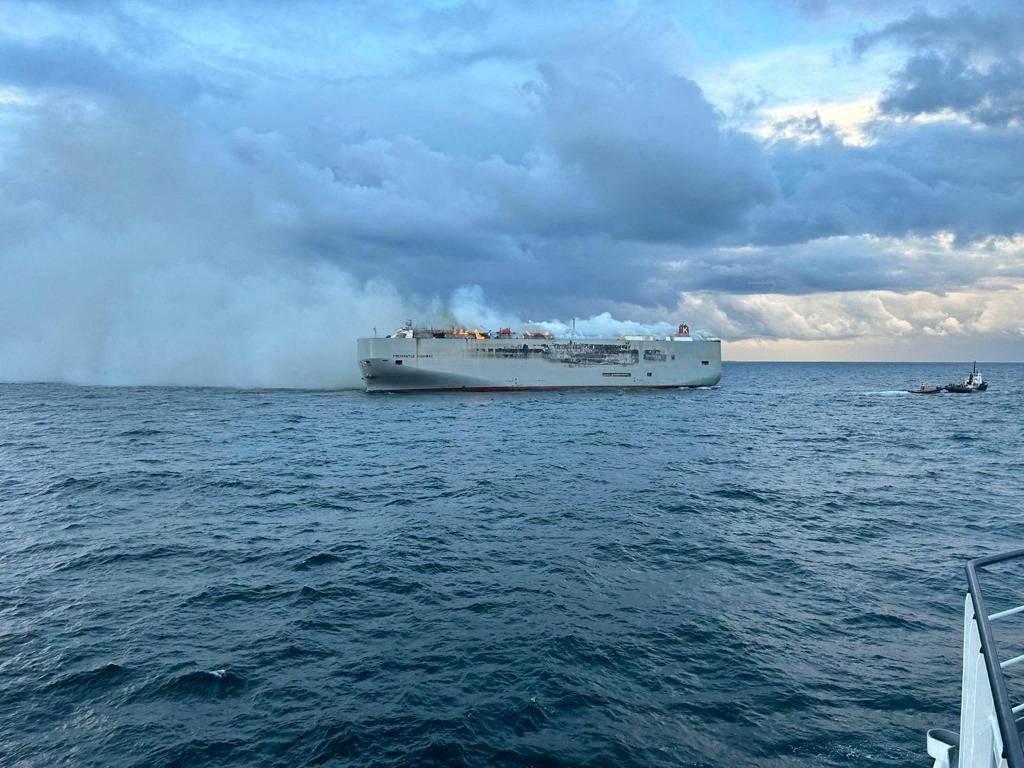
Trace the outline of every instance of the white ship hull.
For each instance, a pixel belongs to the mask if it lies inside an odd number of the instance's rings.
[[[366,392],[430,391],[486,391],[606,387],[629,388],[668,388],[713,386],[721,379],[721,341],[683,337],[632,339],[600,339],[588,340],[546,339],[400,338],[360,338],[357,343],[359,363]]]

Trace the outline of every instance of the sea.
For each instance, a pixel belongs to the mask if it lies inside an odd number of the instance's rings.
[[[859,766],[927,766],[926,728],[958,726],[965,560],[1024,545],[1024,364],[984,364],[988,393],[916,396],[902,390],[967,374],[970,364],[726,363],[721,385],[700,390],[377,395],[346,391],[91,387],[43,384],[0,384],[0,764],[7,766]]]

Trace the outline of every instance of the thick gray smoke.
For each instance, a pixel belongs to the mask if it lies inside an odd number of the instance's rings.
[[[0,380],[122,384],[173,384],[278,387],[332,387],[358,384],[354,339],[378,326],[389,328],[409,312],[396,290],[384,282],[358,281],[334,264],[304,254],[266,223],[273,212],[260,211],[240,165],[214,147],[200,146],[183,129],[152,117],[119,120],[50,113],[8,145],[0,194],[0,246],[3,250],[3,279],[0,283]]]
[[[19,290],[2,289],[3,328],[0,332],[0,375],[6,381],[56,381],[105,384],[167,384],[274,387],[349,387],[358,384],[354,338],[371,333],[374,325],[388,327],[405,314],[404,304],[387,284],[359,284],[334,266],[294,264],[268,258],[244,267],[187,254],[160,264],[149,256],[133,260],[121,253],[98,269],[83,269],[80,260],[51,251],[41,259],[18,258],[11,275]]]
[[[345,267],[345,253],[330,261],[311,251],[288,228],[289,209],[237,152],[200,140],[183,126],[153,114],[115,117],[51,111],[7,143],[0,194],[0,246],[3,250],[3,280],[0,284],[0,381],[52,381],[114,385],[159,384],[261,387],[345,387],[359,384],[354,345],[357,336],[390,332],[406,318],[437,324],[523,325],[523,318],[489,308],[480,289],[469,285],[444,298],[404,297],[388,281],[356,278]],[[605,316],[579,326],[583,330],[611,332],[636,328]]]

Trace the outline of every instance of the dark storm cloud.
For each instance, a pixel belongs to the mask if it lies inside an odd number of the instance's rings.
[[[965,240],[1016,233],[1024,220],[1023,145],[1020,129],[979,131],[957,124],[896,125],[879,130],[873,146],[852,148],[822,130],[812,142],[781,142],[765,149],[743,133],[729,130],[692,81],[655,70],[599,67],[578,63],[542,66],[525,90],[535,105],[537,129],[535,148],[518,162],[494,156],[482,160],[436,150],[414,137],[375,138],[331,131],[307,134],[302,142],[283,133],[242,128],[225,136],[205,135],[186,122],[130,107],[128,119],[65,115],[58,129],[53,112],[40,112],[30,133],[53,136],[52,142],[31,144],[40,167],[74,167],[76,159],[132,146],[136,163],[115,165],[124,174],[162,167],[177,153],[209,153],[214,177],[195,205],[235,199],[231,214],[215,214],[292,259],[331,261],[361,280],[384,276],[408,293],[445,294],[455,280],[473,283],[534,315],[607,299],[640,304],[645,300],[669,303],[675,290],[777,291],[943,288],[972,280],[977,273],[947,264],[936,271],[902,263],[900,252],[857,239],[841,247],[798,245],[832,237],[927,235],[950,230]],[[7,170],[13,187],[38,203],[52,202],[54,218],[74,214],[84,225],[127,216],[160,230],[169,209],[128,177],[104,179],[104,193],[75,199],[62,193],[71,178],[57,176],[46,188],[23,168]],[[89,144],[106,136],[119,137],[101,153]],[[175,174],[169,172],[154,189],[173,188]],[[715,246],[751,246],[750,252],[715,250]],[[689,269],[663,269],[675,261],[691,265]],[[110,210],[110,201],[122,199],[123,209]],[[115,115],[134,102],[125,96]],[[83,212],[83,199],[96,202]]]
[[[881,41],[894,41],[908,46],[913,49],[938,49],[999,54],[1019,52],[1024,40],[1024,26],[1019,15],[1019,4],[1013,0],[1006,2],[979,3],[974,6],[960,5],[944,14],[937,14],[919,10],[876,30],[861,33],[853,40],[853,50],[860,55]]]
[[[874,144],[857,148],[832,140],[819,143],[781,142],[772,149],[772,164],[784,194],[777,204],[760,209],[754,218],[753,238],[760,241],[798,243],[829,236],[867,234],[890,236],[923,235],[947,230],[968,241],[995,235],[1010,236],[1020,232],[1024,223],[1024,132],[1021,128],[981,131],[959,123],[937,123],[880,126]]]
[[[966,7],[942,16],[919,12],[872,32],[861,34],[854,42],[854,51],[861,55],[883,42],[891,42],[909,49],[912,53],[896,74],[880,105],[885,114],[908,116],[937,113],[950,110],[982,124],[999,126],[1024,119],[1024,16],[1018,3],[985,14]]]
[[[911,57],[897,77],[897,81],[882,100],[880,105],[883,111],[890,114],[909,115],[929,114],[949,110],[968,116],[972,120],[991,125],[1004,125],[1024,116],[1024,62],[1017,60],[1005,60],[991,65],[983,71],[971,65],[965,57],[954,55],[944,56],[934,53],[925,53]]]
[[[610,234],[629,239],[684,242],[707,241],[735,229],[752,206],[772,200],[777,190],[761,148],[747,135],[722,128],[721,119],[694,82],[681,77],[617,74],[580,81],[553,67],[545,67],[544,122],[554,150],[566,168],[578,171],[601,207],[595,224]]]
[[[121,90],[125,85],[125,77],[95,48],[73,40],[55,39],[33,44],[0,38],[0,80],[7,84],[28,88],[95,88]]]
[[[727,292],[733,294],[771,293],[776,294],[802,294],[822,292],[854,292],[878,290],[913,291],[924,285],[935,291],[954,290],[982,279],[1024,277],[1024,265],[993,246],[976,248],[967,259],[962,252],[930,239],[912,241],[861,236],[832,238],[793,245],[690,250],[659,277],[682,290]]]
[[[692,82],[678,77],[646,79],[606,71],[570,80],[564,72],[546,66],[529,91],[537,98],[540,141],[521,163],[495,157],[479,160],[437,151],[413,138],[349,140],[331,134],[299,146],[282,135],[239,131],[231,141],[232,150],[256,181],[250,183],[304,245],[319,253],[344,258],[355,250],[368,257],[353,269],[400,263],[411,282],[449,279],[455,269],[542,267],[550,281],[568,261],[572,243],[649,241],[688,244],[714,241],[733,231],[755,206],[775,199],[775,183],[763,153],[750,137],[723,129],[720,118]],[[599,256],[580,257],[585,267]]]
[[[93,45],[62,37],[48,38],[30,43],[0,36],[0,84],[32,90],[75,92],[102,99],[146,99],[163,102],[186,103],[194,101],[204,94],[215,95],[220,98],[233,97],[236,92],[219,73],[197,73],[185,70],[168,70],[150,66],[118,51],[104,51]]]

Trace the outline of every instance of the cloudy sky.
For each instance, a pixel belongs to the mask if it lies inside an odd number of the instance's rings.
[[[541,3],[149,2],[0,2],[0,380],[320,386],[350,381],[355,336],[392,327],[408,317],[482,323],[571,320],[594,333],[684,321],[726,339],[725,357],[736,359],[1024,360],[1024,17],[1016,0],[971,3],[811,0]]]

